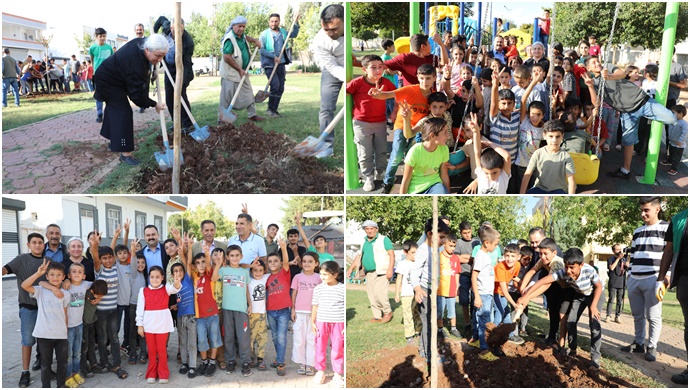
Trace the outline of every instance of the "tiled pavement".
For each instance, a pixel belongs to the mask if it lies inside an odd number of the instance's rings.
[[[253,369],[250,377],[243,377],[238,367],[235,374],[229,375],[219,369],[212,378],[198,377],[191,379],[178,373],[179,366],[176,362],[175,356],[177,349],[177,337],[174,332],[171,336],[168,348],[169,366],[171,372],[170,383],[163,385],[146,383],[145,374],[147,364],[128,365],[126,358],[123,354],[123,368],[130,374],[127,379],[119,380],[114,373],[97,374],[92,378],[86,379],[86,383],[79,387],[108,389],[113,388],[216,388],[220,387],[237,388],[328,388],[333,387],[331,383],[330,355],[326,361],[329,368],[326,372],[327,382],[322,385],[313,384],[312,377],[296,374],[297,365],[290,361],[292,346],[292,333],[288,332],[286,362],[286,376],[278,377],[274,368],[263,372]],[[3,278],[2,283],[2,388],[16,388],[21,374],[20,341],[16,278]],[[40,371],[31,371],[31,381],[30,388],[41,388]],[[275,357],[275,351],[269,334],[266,350],[266,361],[271,362]],[[33,364],[35,357],[34,347],[31,364]]]

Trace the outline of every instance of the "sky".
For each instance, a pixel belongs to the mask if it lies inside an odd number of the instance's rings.
[[[553,2],[521,2],[513,1],[511,2],[497,2],[493,3],[493,17],[499,17],[505,20],[508,19],[512,20],[516,23],[521,24],[528,23],[532,24],[534,22],[534,18],[543,15],[543,7],[553,8]]]

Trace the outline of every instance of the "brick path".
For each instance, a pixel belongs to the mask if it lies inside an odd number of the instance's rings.
[[[206,388],[211,387],[256,388],[266,387],[275,388],[328,388],[333,387],[331,383],[330,356],[326,360],[329,368],[326,372],[327,382],[322,385],[313,384],[312,377],[296,374],[297,365],[291,362],[292,333],[288,331],[286,358],[286,376],[278,377],[274,368],[263,372],[253,369],[250,377],[243,377],[238,366],[235,374],[227,374],[219,369],[212,378],[198,377],[191,379],[178,373],[179,366],[176,361],[175,355],[177,350],[177,336],[173,333],[168,347],[169,367],[171,372],[170,381],[167,385],[147,384],[145,377],[147,365],[128,365],[127,358],[123,353],[123,369],[129,373],[128,379],[120,380],[113,373],[97,374],[92,378],[87,378],[82,388],[157,388],[161,387],[172,388]],[[20,327],[18,313],[16,278],[2,278],[2,388],[16,388],[21,374],[20,343]],[[275,350],[269,334],[266,350],[266,361],[271,362],[275,357]],[[40,371],[31,371],[31,381],[30,388],[41,388]],[[31,363],[34,364],[35,354],[34,347]],[[53,362],[53,371],[56,367]]]

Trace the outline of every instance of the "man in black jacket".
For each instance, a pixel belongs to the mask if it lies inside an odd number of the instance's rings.
[[[146,244],[141,251],[137,252],[137,256],[142,255],[146,258],[146,269],[145,274],[148,275],[148,270],[155,265],[161,266],[163,270],[166,270],[170,258],[166,252],[163,244],[159,240],[159,233],[157,227],[154,225],[147,225],[144,229],[144,237]]]
[[[626,272],[629,266],[625,253],[624,253],[620,244],[615,244],[612,248],[614,255],[607,260],[609,282],[608,280],[608,299],[606,315],[602,322],[607,322],[611,314],[611,310],[615,298],[615,315],[614,322],[620,323],[619,317],[622,309],[623,299],[625,287]]]
[[[184,101],[191,112],[191,107],[187,95],[187,88],[194,77],[192,57],[194,50],[194,41],[192,36],[184,30],[184,20],[180,20],[182,29],[182,61],[184,69],[181,91],[181,97]],[[162,32],[168,39],[170,46],[169,50],[164,59],[166,65],[174,81],[176,76],[175,57],[175,44],[174,19],[170,21],[162,15],[154,24],[154,32],[157,32],[162,26]],[[165,84],[166,104],[169,110],[171,117],[173,117],[174,97],[174,83],[170,81],[166,74],[165,78]],[[182,121],[181,126],[183,132],[193,130],[192,125],[192,121],[184,108],[181,109],[181,117]]]

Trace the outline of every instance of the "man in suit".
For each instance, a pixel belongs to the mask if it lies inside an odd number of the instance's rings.
[[[166,270],[170,258],[166,252],[163,243],[159,242],[159,233],[157,227],[153,225],[147,225],[144,229],[144,237],[147,245],[140,251],[136,254],[138,255],[142,254],[146,259],[146,268],[147,270],[156,265],[160,266],[164,270]]]
[[[216,226],[214,221],[210,220],[203,220],[200,225],[201,233],[203,238],[203,242],[210,247],[211,252],[216,248],[221,248],[226,251],[227,247],[227,243],[215,240]],[[201,242],[195,242],[192,247],[192,252],[194,256],[199,253],[203,253]]]

